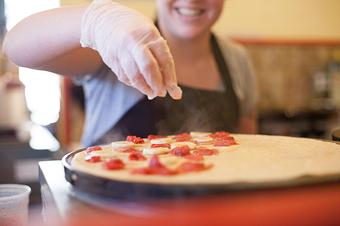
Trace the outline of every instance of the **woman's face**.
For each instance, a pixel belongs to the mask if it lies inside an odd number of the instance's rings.
[[[159,23],[167,32],[176,37],[184,39],[191,39],[210,32],[212,25],[216,22],[220,15],[222,11],[224,3],[224,0],[157,0],[157,14]]]

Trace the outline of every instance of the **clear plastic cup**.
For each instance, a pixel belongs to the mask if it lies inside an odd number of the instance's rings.
[[[22,226],[27,225],[28,221],[28,211],[29,195],[31,191],[30,187],[26,185],[14,184],[0,184],[0,226]]]

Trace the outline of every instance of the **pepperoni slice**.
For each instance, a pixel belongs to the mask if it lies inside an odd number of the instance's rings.
[[[84,150],[88,153],[95,151],[99,151],[104,149],[100,146],[92,146],[85,149],[87,150]]]
[[[146,175],[150,175],[154,174],[154,170],[151,168],[146,167],[144,168],[140,168],[132,169],[131,172],[133,174],[139,174]]]
[[[176,147],[171,150],[170,153],[177,156],[185,156],[190,154],[190,149],[188,145],[183,145],[185,146]]]
[[[130,153],[128,157],[130,159],[128,160],[135,161],[143,161],[147,159],[142,153],[138,152],[134,152]]]
[[[196,161],[200,161],[204,160],[203,156],[202,155],[198,155],[190,154],[183,157],[186,159]]]
[[[190,141],[192,138],[190,134],[186,133],[182,133],[182,134],[175,135],[175,138],[176,142]]]
[[[112,170],[116,170],[123,169],[125,165],[122,160],[118,159],[111,158],[106,160],[104,165],[106,169]]]
[[[215,139],[220,138],[225,138],[230,137],[230,133],[223,131],[218,131],[220,132],[215,132],[215,133],[208,135],[211,137]]]
[[[195,172],[202,171],[208,169],[212,167],[212,165],[205,165],[204,163],[196,162],[184,162],[178,166],[177,171],[179,173],[184,173]]]
[[[140,144],[144,143],[144,142],[143,138],[135,136],[127,136],[126,141],[128,141],[132,142],[136,144]]]
[[[177,172],[174,170],[169,169],[164,165],[160,162],[159,157],[157,155],[153,155],[150,160],[149,165],[149,174],[158,175],[175,175]]]
[[[165,167],[160,161],[158,156],[157,155],[153,155],[150,160],[149,163],[149,168],[165,168]]]
[[[151,175],[158,175],[169,176],[176,175],[177,173],[177,171],[166,168],[167,167],[161,168],[152,168],[146,167],[144,168],[137,168],[132,170],[131,173],[134,174]]]
[[[203,148],[200,148],[196,149],[193,153],[194,155],[205,156],[215,155],[218,154],[218,150],[214,149]]]
[[[170,169],[169,169],[161,163],[157,155],[153,155],[150,160],[149,165],[149,167],[133,169],[131,172],[133,174],[155,175],[168,175],[168,176],[177,174],[177,171]]]
[[[86,155],[85,160],[86,161],[92,163],[100,162],[101,161],[101,157],[98,155]]]
[[[235,140],[234,137],[230,136],[228,137],[220,137],[214,139],[216,140]]]
[[[220,131],[209,135],[210,137],[215,139],[220,138],[224,138],[231,137],[230,134],[230,133],[224,131]]]
[[[132,147],[127,147],[129,148],[122,149],[121,152],[126,153],[131,153],[140,152],[138,150]]]
[[[155,148],[162,147],[169,148],[172,146],[170,144],[166,143],[162,144],[153,144],[152,143],[151,148]]]
[[[237,143],[234,139],[234,138],[230,139],[218,139],[214,140],[213,144],[215,145],[213,146],[227,146],[236,145]]]
[[[175,175],[178,173],[176,172],[178,171],[174,170],[164,167],[164,168],[153,169],[154,171],[153,173],[156,175],[161,175],[170,176]]]
[[[148,141],[149,140],[163,138],[167,137],[166,136],[158,135],[148,135],[147,139],[148,137]]]

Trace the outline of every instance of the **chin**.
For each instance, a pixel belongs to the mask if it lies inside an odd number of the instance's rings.
[[[205,30],[189,29],[181,29],[181,30],[176,32],[176,36],[179,38],[184,39],[189,39],[187,40],[194,39],[195,39],[203,36],[210,32],[210,30],[206,31]]]

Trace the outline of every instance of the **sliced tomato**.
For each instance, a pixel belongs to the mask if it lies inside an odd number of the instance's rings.
[[[130,159],[128,160],[135,161],[143,161],[147,159],[142,153],[138,152],[134,152],[130,153],[128,157]]]
[[[85,149],[87,150],[84,150],[88,153],[95,151],[99,151],[104,149],[100,146],[92,146]]]
[[[193,152],[194,155],[205,156],[215,155],[218,154],[218,150],[214,149],[202,148],[198,148],[194,151]]]
[[[179,134],[175,135],[175,138],[176,142],[190,141],[192,138],[190,134],[186,133],[181,133],[183,134]]]
[[[204,160],[203,156],[202,155],[198,155],[190,154],[183,157],[186,159],[196,161],[200,161]]]
[[[213,145],[216,146],[227,146],[236,145],[237,143],[234,138],[230,139],[218,139],[214,140]]]
[[[167,136],[157,135],[148,135],[147,139],[148,138],[150,140],[155,139],[164,138]]]
[[[195,172],[202,171],[208,169],[212,167],[212,165],[205,165],[204,163],[198,162],[185,162],[181,164],[180,164],[177,169],[178,173],[182,173]]]
[[[85,160],[86,161],[92,163],[100,162],[101,161],[101,157],[98,155],[86,155]]]
[[[127,136],[126,141],[128,141],[132,142],[136,144],[139,144],[144,143],[144,139],[140,137],[134,136]]]
[[[177,147],[172,149],[170,152],[172,154],[178,156],[185,156],[190,154],[190,149],[188,145],[184,145],[184,146]]]
[[[169,148],[172,146],[170,144],[166,143],[162,144],[153,144],[152,143],[151,148],[155,148],[162,147]]]
[[[104,165],[106,169],[112,170],[116,170],[123,169],[125,166],[124,162],[122,160],[114,158],[111,158],[106,160]]]

